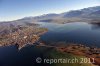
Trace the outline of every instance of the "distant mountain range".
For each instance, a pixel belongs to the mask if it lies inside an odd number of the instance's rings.
[[[60,13],[62,14],[57,14],[53,13],[47,14],[42,15],[33,17],[27,17],[13,21],[10,22],[18,23],[17,22],[22,24],[24,21],[24,23],[31,22],[56,22],[60,23],[73,22],[78,22],[76,21],[85,22],[91,22],[100,21],[100,6],[94,6],[96,7],[91,7],[78,10],[72,10],[68,12]]]
[[[88,22],[96,20],[99,20],[100,22],[100,6],[95,6],[97,7],[91,7],[78,10],[72,10],[68,12],[66,12],[59,14],[48,14],[40,16],[34,17],[32,18],[35,20],[45,22],[69,22],[82,21]]]

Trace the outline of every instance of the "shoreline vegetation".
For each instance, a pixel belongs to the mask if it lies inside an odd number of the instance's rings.
[[[33,46],[37,48],[38,49],[34,49],[34,52],[36,50],[41,50],[43,54],[43,55],[45,59],[45,54],[47,58],[50,54],[50,57],[48,58],[54,58],[55,60],[55,57],[52,57],[52,54],[56,55],[54,54],[57,52],[58,52],[62,54],[64,54],[64,55],[59,57],[59,54],[57,54],[58,58],[60,58],[64,57],[67,58],[65,56],[70,55],[72,56],[70,57],[73,57],[74,59],[74,57],[79,59],[82,58],[89,58],[91,62],[92,63],[84,63],[78,64],[78,66],[82,65],[85,66],[99,66],[100,64],[100,48],[94,47],[89,47],[82,44],[78,44],[70,43],[66,44],[68,43],[61,42],[53,43],[57,45],[46,45],[46,43],[42,43],[42,42],[38,44],[40,45],[35,44],[35,43],[32,45],[28,44],[30,45],[27,44],[27,46],[25,46],[19,49],[19,51],[24,48],[29,46]],[[44,51],[47,51],[48,49],[49,53]],[[38,52],[41,53],[40,51]],[[77,66],[77,62],[76,64]],[[56,52],[53,52],[54,51]],[[87,65],[84,65],[85,64]]]
[[[99,66],[97,65],[100,65],[100,48],[94,47],[90,47],[89,45],[89,47],[82,44],[66,43],[64,42],[58,42],[56,43],[52,44],[54,43],[46,45],[39,45],[42,46],[50,47],[57,48],[55,49],[63,53],[65,53],[72,54],[78,56],[85,56],[86,58],[90,58],[91,62],[93,61],[92,59],[94,58],[94,61],[95,63],[92,64]]]

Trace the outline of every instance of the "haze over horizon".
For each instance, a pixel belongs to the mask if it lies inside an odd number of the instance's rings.
[[[34,16],[36,16],[44,14],[53,13],[61,13],[66,12],[72,10],[76,10],[84,8],[96,6],[100,6],[100,0],[73,0],[75,1],[71,0],[58,0],[60,1],[56,0],[0,0],[0,21],[10,21],[18,19],[25,17]]]

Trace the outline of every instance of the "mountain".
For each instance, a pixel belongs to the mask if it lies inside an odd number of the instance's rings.
[[[46,22],[58,22],[58,23],[62,22],[60,23],[65,22],[72,22],[79,21],[90,22],[97,19],[97,21],[100,17],[100,6],[94,6],[96,7],[91,7],[78,10],[72,10],[68,12],[66,12],[59,14],[47,14],[35,17],[33,18],[37,20],[35,21]]]
[[[53,18],[56,18],[60,15],[58,14],[53,13],[49,14],[42,14],[44,15],[34,17],[35,22],[36,21],[43,22],[51,22]]]
[[[19,23],[22,24],[26,23],[30,22],[28,23],[37,22],[55,22],[60,23],[73,22],[79,21],[82,22],[91,22],[95,20],[97,21],[100,20],[99,17],[100,19],[100,6],[96,6],[94,7],[90,7],[78,10],[71,10],[71,11],[58,14],[53,13],[40,15],[40,16],[31,17],[27,17],[13,21],[11,21],[12,23],[19,24]]]
[[[92,13],[100,10],[100,6],[95,6],[97,7],[91,7],[78,10],[72,10],[68,12],[66,12],[59,14],[48,14],[40,16],[38,16],[42,18],[42,16],[45,17],[51,17],[55,16],[55,17],[59,16],[66,17],[73,17],[80,16]]]
[[[62,16],[64,18],[76,17],[80,17],[84,16],[85,12],[84,12],[80,10],[72,10],[74,11],[70,11],[66,13],[63,13]]]
[[[97,7],[91,7],[78,10],[74,10],[60,14],[63,15],[61,16],[65,18],[72,17],[87,17],[87,15],[90,16],[88,15],[92,16],[90,14],[94,13],[95,15],[99,14],[100,12],[99,13],[100,9],[100,6],[95,6]],[[96,14],[95,13],[96,11]]]
[[[80,10],[86,13],[90,13],[100,10],[100,6],[94,6],[96,7],[91,7],[82,9]]]
[[[48,19],[53,18],[54,18],[60,15],[58,14],[52,13],[50,14],[46,14],[39,16],[34,17],[34,19],[45,19],[50,18]]]
[[[91,15],[89,16],[99,17],[100,19],[100,10],[94,12],[88,15]]]

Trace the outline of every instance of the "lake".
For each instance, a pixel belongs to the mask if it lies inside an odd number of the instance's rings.
[[[43,22],[39,22],[36,24],[40,24],[40,27],[43,27],[48,29],[48,32],[42,35],[40,39],[40,40],[44,41],[48,43],[57,42],[63,42],[74,43],[83,44],[89,46],[93,46],[100,47],[100,26],[95,24],[94,26],[94,24],[90,24],[85,22],[77,22],[62,24],[53,23]]]
[[[44,41],[48,43],[57,42],[61,42],[65,41],[63,42],[74,43],[79,43],[90,46],[95,46],[100,48],[100,29],[99,25],[90,24],[83,22],[78,22],[63,24],[49,23],[43,22],[39,22],[36,24],[40,24],[40,27],[48,28],[48,32],[47,32],[41,36],[40,40]],[[21,48],[23,49],[18,50],[17,46],[13,45],[9,46],[6,46],[0,47],[0,66],[38,66],[35,61],[35,60],[37,57],[41,57],[41,53],[43,49],[43,47],[40,48],[33,45],[26,45],[28,46]],[[43,65],[38,65],[41,66],[45,66]]]

